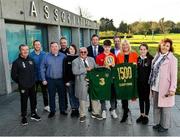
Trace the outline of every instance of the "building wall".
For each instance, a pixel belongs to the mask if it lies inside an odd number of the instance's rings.
[[[41,0],[1,0],[2,10],[2,14],[3,18],[10,20],[24,21],[25,22],[43,23],[54,25],[68,26],[75,27],[89,28],[93,29],[97,29],[99,28],[98,24],[88,19],[86,19],[75,14],[66,10],[60,8],[48,3]]]
[[[85,46],[87,47],[90,43],[90,36],[94,33],[98,31],[99,25],[93,21],[86,19],[66,10],[65,10],[41,0],[0,0],[0,77],[0,95],[3,94],[12,92],[12,81],[10,76],[11,66],[16,54],[18,55],[18,50],[16,50],[20,44],[24,43],[32,48],[32,40],[39,39],[42,34],[43,45],[45,50],[49,49],[49,45],[51,41],[59,42],[60,37],[64,34],[72,35],[68,38],[69,40],[69,44],[71,43],[75,44],[78,48],[81,46]],[[23,28],[19,30],[15,28],[19,26]],[[23,39],[21,36],[24,34]],[[68,32],[62,32],[66,30]],[[21,39],[18,38],[21,37]],[[83,42],[82,38],[83,36]]]
[[[6,40],[5,25],[4,19],[0,19],[0,68],[1,66],[0,73],[1,78],[0,80],[1,84],[0,82],[0,94],[8,93],[12,92],[11,87],[11,79],[9,71],[10,71],[10,67],[8,63],[7,49],[6,44]]]
[[[1,0],[0,1],[0,18],[2,18],[2,9],[1,6],[2,8]]]

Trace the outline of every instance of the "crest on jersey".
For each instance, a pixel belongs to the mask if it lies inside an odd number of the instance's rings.
[[[105,77],[109,77],[109,74],[107,73],[106,72]]]
[[[106,66],[114,66],[115,65],[115,61],[113,56],[111,55],[109,55],[105,57],[104,64]]]
[[[31,61],[29,61],[29,64],[32,65],[34,63]]]

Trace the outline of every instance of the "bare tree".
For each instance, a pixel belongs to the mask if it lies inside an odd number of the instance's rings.
[[[164,17],[159,20],[160,29],[163,34],[165,34],[165,30],[164,21]]]
[[[79,6],[78,8],[78,12],[79,16],[90,19],[92,18],[92,14],[91,16],[90,12],[88,12],[88,10],[83,8]]]

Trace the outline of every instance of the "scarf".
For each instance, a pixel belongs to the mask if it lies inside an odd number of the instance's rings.
[[[148,83],[149,83],[151,87],[156,85],[156,81],[159,71],[161,65],[166,59],[168,55],[168,54],[163,56],[163,58],[155,65],[154,65],[156,61],[157,61],[160,56],[160,54],[158,54],[158,56],[154,59],[151,69],[151,73],[150,74]]]

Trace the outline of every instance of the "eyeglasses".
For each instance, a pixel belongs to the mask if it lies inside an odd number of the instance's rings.
[[[79,52],[82,54],[86,54],[88,52],[84,51]]]

